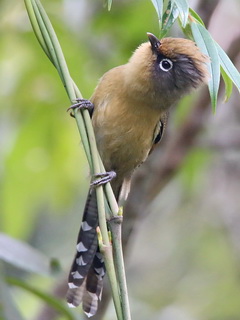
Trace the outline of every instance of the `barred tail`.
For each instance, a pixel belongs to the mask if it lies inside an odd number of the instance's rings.
[[[103,284],[103,279],[106,272],[102,255],[99,250],[96,229],[98,225],[98,215],[96,193],[94,188],[89,191],[84,211],[83,218],[77,241],[77,252],[70,271],[68,283],[69,289],[67,293],[67,301],[70,307],[77,307],[81,302],[84,311],[87,316],[90,317],[96,314],[98,308],[98,304],[101,299]],[[113,190],[116,197],[119,201],[126,198],[129,191],[130,183],[130,179],[125,179],[124,183],[115,179],[112,184]]]
[[[81,303],[82,303],[84,311],[88,317],[93,316],[96,312],[98,307],[98,303],[101,298],[103,283],[103,278],[105,274],[105,269],[103,259],[98,247],[98,243],[96,229],[98,225],[98,217],[97,208],[96,193],[94,189],[89,191],[84,211],[82,223],[77,242],[77,252],[71,268],[68,281],[69,289],[67,295],[67,301],[70,307],[76,307]]]

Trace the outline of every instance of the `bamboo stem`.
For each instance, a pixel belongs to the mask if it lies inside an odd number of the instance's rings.
[[[81,98],[81,94],[71,77],[62,51],[54,30],[48,17],[39,0],[24,0],[33,29],[38,40],[45,53],[56,68],[62,81],[68,95],[73,104],[77,98]],[[130,312],[121,308],[129,308],[126,303],[122,302],[119,292],[124,292],[122,285],[122,280],[119,281],[120,274],[124,274],[122,271],[116,275],[116,270],[122,270],[123,265],[122,262],[116,267],[121,259],[113,260],[112,246],[109,239],[108,231],[106,221],[106,209],[104,197],[105,197],[110,208],[110,217],[115,217],[119,211],[117,203],[109,182],[105,187],[99,186],[96,189],[100,231],[97,233],[101,235],[100,248],[103,254],[108,276],[110,281],[115,308],[119,320],[128,320],[131,318],[124,316]],[[97,149],[94,133],[89,113],[87,110],[74,110],[74,114],[91,171],[92,175],[106,172]],[[113,247],[114,252],[118,247],[121,251],[121,242],[119,245],[114,242],[121,240],[121,232],[117,231],[118,237],[112,236],[114,244]],[[115,253],[113,257],[122,257],[122,253]]]

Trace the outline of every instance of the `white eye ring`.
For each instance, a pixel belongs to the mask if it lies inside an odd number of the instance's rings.
[[[173,62],[169,59],[165,58],[161,60],[159,64],[160,68],[164,71],[167,72],[172,69],[173,65]]]

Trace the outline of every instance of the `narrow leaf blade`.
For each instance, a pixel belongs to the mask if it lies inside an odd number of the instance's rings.
[[[161,20],[162,22],[163,8],[163,0],[151,0],[154,6],[157,13],[160,27],[161,30],[161,24],[162,26]]]
[[[51,263],[50,259],[40,252],[26,243],[23,242],[10,237],[0,232],[0,259],[13,265],[14,266],[22,269],[29,272],[33,272],[44,275],[51,275]]]
[[[224,101],[226,102],[230,97],[232,93],[233,83],[231,79],[228,75],[221,66],[221,74],[224,81],[225,87],[225,94]]]
[[[239,91],[240,89],[240,74],[228,56],[220,46],[216,42],[216,46],[220,60],[220,63],[223,69],[229,77],[233,82],[238,89]]]
[[[188,2],[185,0],[176,0],[174,1],[179,11],[179,14],[181,18],[183,28],[184,27],[185,27],[188,21],[189,7]]]
[[[19,287],[33,294],[42,300],[60,313],[65,316],[65,319],[70,320],[76,320],[76,318],[69,308],[63,304],[61,300],[59,300],[52,296],[38,289],[19,279],[11,277],[7,278],[7,282],[11,285]]]
[[[208,84],[212,105],[213,110],[215,113],[216,108],[218,91],[219,90],[220,78],[220,62],[218,54],[215,43],[208,31],[200,24],[196,23],[192,23],[191,26],[192,31],[194,39],[197,44],[204,54],[208,55],[210,57],[211,61],[208,65],[208,70],[211,78],[210,79]]]
[[[179,14],[179,11],[177,7],[174,3],[170,1],[168,4],[167,8],[163,15],[162,22],[162,28],[160,34],[160,38],[164,37],[169,29],[170,29],[173,24],[177,18]]]
[[[199,15],[191,8],[189,8],[189,14],[199,23],[203,26],[205,26],[203,21]]]

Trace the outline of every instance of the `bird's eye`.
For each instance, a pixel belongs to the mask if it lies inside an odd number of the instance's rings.
[[[167,58],[161,60],[159,65],[162,70],[166,72],[172,69],[173,65],[173,62],[169,59],[165,59]]]

